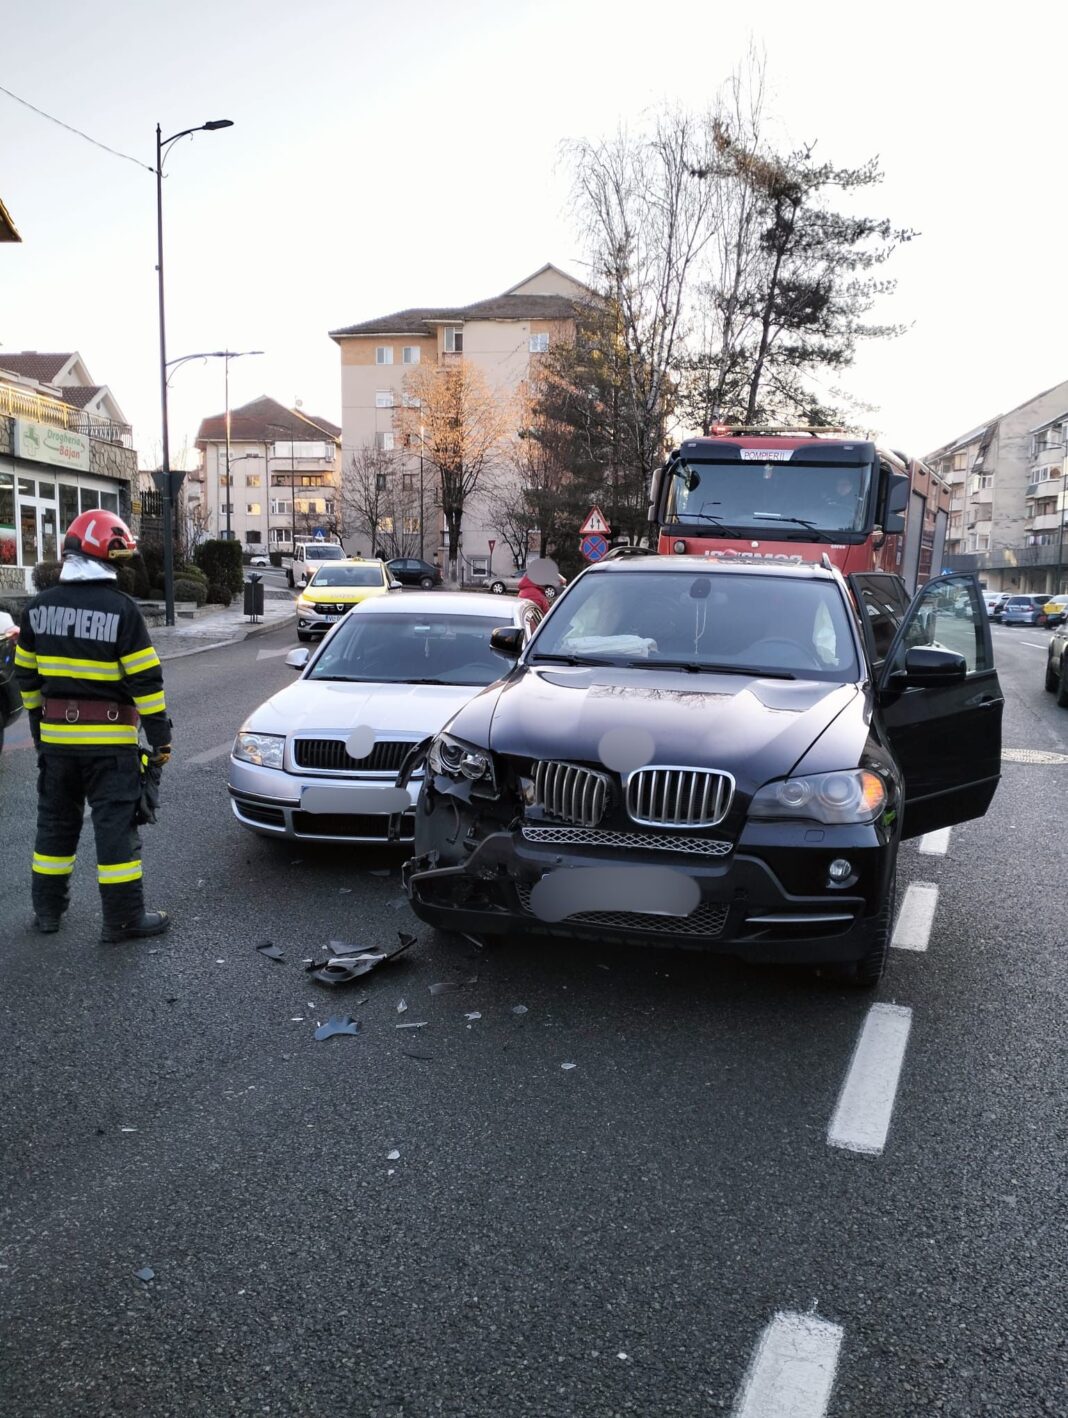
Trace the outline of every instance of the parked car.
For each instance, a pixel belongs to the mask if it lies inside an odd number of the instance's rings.
[[[281,558],[281,566],[286,575],[288,587],[294,588],[298,585],[303,587],[320,564],[326,561],[340,561],[349,559],[344,549],[339,543],[313,539],[305,542],[298,542],[293,553],[284,553]]]
[[[499,595],[509,592],[516,592],[526,572],[519,572],[505,576],[496,573],[486,581],[485,588],[488,592]],[[551,602],[559,594],[559,590],[566,585],[566,578],[560,575],[559,586],[548,585],[543,588],[547,599]]]
[[[1068,595],[1056,595],[1049,599],[1044,605],[1043,609],[1046,616],[1046,623],[1050,628],[1064,623],[1068,616]]]
[[[1003,625],[1030,625],[1041,627],[1047,624],[1044,608],[1047,600],[1046,594],[1015,594],[1009,596],[1002,611],[1001,620]]]
[[[256,567],[265,567],[270,565],[269,556],[265,553],[255,553],[250,558],[249,565]]]
[[[16,622],[9,613],[0,611],[0,751],[2,751],[6,727],[22,712],[21,695],[14,677],[14,659],[19,632]]]
[[[396,773],[414,746],[435,732],[469,699],[508,668],[489,643],[494,628],[507,625],[525,639],[541,616],[530,602],[501,603],[484,594],[418,592],[363,601],[336,625],[317,650],[295,649],[286,660],[301,677],[254,711],[237,732],[230,761],[229,788],[234,816],[245,828],[269,836],[349,842],[411,842],[418,777],[402,792],[395,787]]]
[[[874,985],[884,969],[893,917],[898,842],[985,813],[999,782],[1003,698],[993,663],[991,633],[973,576],[938,577],[897,610],[894,642],[878,667],[868,618],[860,620],[861,589],[821,566],[737,567],[680,555],[604,561],[586,570],[566,590],[525,647],[515,631],[495,631],[493,646],[514,661],[510,674],[464,705],[425,750],[426,773],[416,814],[415,855],[402,872],[415,914],[436,927],[487,937],[546,932],[607,941],[682,944],[763,961],[815,963],[862,986]],[[944,592],[968,589],[973,612],[966,622],[956,617]]]
[[[996,596],[991,613],[991,619],[1000,622],[1002,618],[1005,606],[1010,598],[1010,592],[1003,592],[996,593]]]
[[[982,591],[982,597],[986,612],[989,618],[994,618],[995,612],[1000,602],[1008,598],[1006,593],[991,591]]]
[[[312,572],[296,603],[298,640],[305,642],[323,634],[357,604],[384,595],[397,584],[381,561],[352,559],[324,564]]]
[[[406,586],[419,586],[424,589],[430,589],[442,583],[442,573],[440,567],[421,559],[413,558],[397,558],[386,563],[387,568],[392,576]]]
[[[1068,708],[1068,654],[1065,653],[1068,646],[1068,625],[1063,620],[1051,636],[1045,670],[1045,689],[1057,696],[1057,704],[1061,707]]]

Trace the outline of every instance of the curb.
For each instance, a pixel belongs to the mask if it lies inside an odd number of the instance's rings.
[[[160,653],[160,659],[164,662],[207,652],[213,650],[243,643],[245,640],[268,633],[296,622],[295,610],[290,616],[264,624],[244,627],[244,633],[225,640],[171,653]]]

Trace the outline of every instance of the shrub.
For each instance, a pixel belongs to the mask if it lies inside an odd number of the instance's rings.
[[[62,567],[62,562],[49,562],[38,562],[33,568],[32,579],[36,590],[42,591],[58,584]]]
[[[201,568],[193,564],[187,564],[175,570],[175,576],[185,579],[197,580],[207,587],[209,584],[209,578]]]
[[[213,583],[207,587],[207,603],[224,606],[229,606],[233,599],[231,591],[228,587]]]
[[[133,578],[133,590],[129,593],[138,598],[147,598],[151,592],[151,584],[148,569],[141,555],[137,555],[127,563]]]
[[[205,604],[207,597],[207,590],[205,585],[196,580],[183,578],[175,579],[174,588],[174,601],[193,601],[198,608]]]
[[[232,591],[239,591],[243,585],[242,546],[240,542],[225,540],[208,540],[197,547],[195,554],[196,563],[205,574],[208,583],[226,586]]]
[[[133,567],[127,564],[121,564],[115,567],[117,586],[120,591],[129,596],[135,595],[136,578]]]

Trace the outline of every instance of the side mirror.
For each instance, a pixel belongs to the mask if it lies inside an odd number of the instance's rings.
[[[905,512],[907,508],[910,492],[910,480],[906,475],[894,474],[890,476],[886,499],[886,504],[882,527],[885,534],[900,534],[905,529]]]
[[[948,687],[962,682],[966,678],[967,668],[965,656],[948,650],[926,646],[915,646],[907,651],[904,671],[900,670],[891,675],[888,687],[894,690],[929,687]]]
[[[524,631],[522,627],[516,626],[508,626],[494,629],[491,633],[490,642],[491,648],[511,659],[517,659],[522,648],[524,640]]]
[[[388,584],[388,588],[390,591],[403,589],[403,585],[401,581],[391,578]]]
[[[288,653],[285,660],[286,665],[295,670],[303,670],[306,666],[310,657],[310,651],[306,648],[297,648]]]

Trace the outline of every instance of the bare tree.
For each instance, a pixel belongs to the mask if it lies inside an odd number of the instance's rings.
[[[610,141],[575,141],[565,149],[574,167],[574,196],[586,230],[597,287],[618,321],[618,339],[623,365],[624,415],[632,425],[633,439],[643,472],[649,472],[660,460],[676,397],[675,368],[686,333],[686,314],[692,276],[718,225],[717,192],[713,185],[694,180],[693,171],[709,165],[715,149],[716,129],[714,118],[667,109],[655,116],[649,132],[634,137],[623,128]]]
[[[433,472],[438,483],[439,505],[447,527],[449,574],[455,580],[464,511],[482,489],[486,475],[501,465],[509,437],[516,424],[512,397],[492,389],[478,367],[460,358],[444,366],[420,365],[406,378],[405,400],[395,411],[395,423],[407,448],[421,453],[425,467]]]
[[[354,453],[341,480],[338,503],[347,530],[368,536],[371,556],[381,555],[386,559],[414,555],[419,547],[419,500],[412,475],[404,469],[396,452],[367,446]]]

